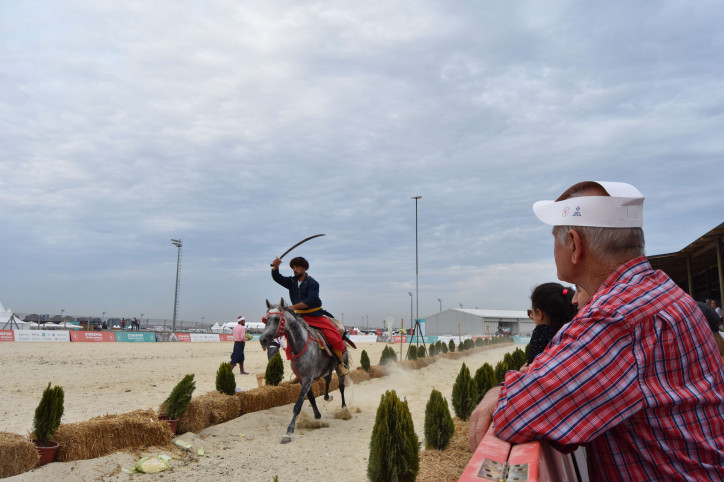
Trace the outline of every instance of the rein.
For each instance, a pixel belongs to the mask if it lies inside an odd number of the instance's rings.
[[[270,310],[262,319],[262,321],[265,325],[267,323],[267,319],[272,315],[280,315],[280,320],[275,335],[272,337],[275,339],[282,336],[286,336],[286,320],[284,314],[278,311],[271,312]],[[291,353],[291,343],[289,342],[287,346],[287,359],[291,361],[299,357],[306,352],[309,345],[309,341],[312,337],[311,334],[307,333],[307,339],[304,347],[298,354],[290,356],[289,353]]]

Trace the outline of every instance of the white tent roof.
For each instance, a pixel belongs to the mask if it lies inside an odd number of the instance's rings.
[[[0,302],[0,329],[29,329],[31,323],[20,320],[17,316],[15,316],[11,309],[6,309]]]

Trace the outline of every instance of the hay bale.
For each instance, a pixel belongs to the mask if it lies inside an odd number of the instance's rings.
[[[226,395],[216,391],[213,391],[200,396],[194,397],[189,403],[183,415],[179,418],[178,427],[178,433],[191,432],[196,433],[205,428],[234,419],[242,414],[241,405],[241,399],[236,395]]]
[[[137,410],[129,413],[108,415],[93,418],[88,421],[61,425],[53,439],[59,444],[56,460],[61,461],[70,461],[97,458],[122,449],[165,445],[171,442],[172,435],[165,421],[159,421],[155,413],[151,410]]]
[[[355,384],[368,381],[373,377],[368,372],[360,368],[355,370],[351,371],[349,376]]]
[[[261,387],[246,391],[237,393],[236,396],[240,399],[241,405],[241,413],[245,414],[280,406],[295,402],[299,395],[302,386],[296,383],[283,382],[276,386],[271,386],[265,385]]]
[[[0,478],[10,477],[30,470],[37,465],[39,458],[39,454],[36,447],[33,443],[23,436],[7,432],[0,432]]]
[[[389,366],[383,365],[374,365],[376,366],[371,366],[368,372],[371,378],[380,378],[388,376],[390,372]]]

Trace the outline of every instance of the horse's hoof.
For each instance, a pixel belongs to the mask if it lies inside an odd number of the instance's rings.
[[[333,396],[331,395],[327,396],[329,397],[325,397],[325,401],[328,402],[333,401]]]
[[[314,415],[315,419],[321,419],[322,417],[321,413],[318,413]]]
[[[281,441],[282,444],[285,444],[291,442],[291,437],[289,436],[284,436]]]

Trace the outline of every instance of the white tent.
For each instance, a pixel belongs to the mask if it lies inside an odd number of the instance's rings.
[[[214,323],[214,325],[212,325],[210,329],[212,333],[221,333],[222,331],[222,326],[217,323]]]
[[[0,305],[0,329],[7,330],[30,329],[30,322],[26,322],[21,320],[16,316],[14,314],[11,309],[5,309],[1,302]]]

